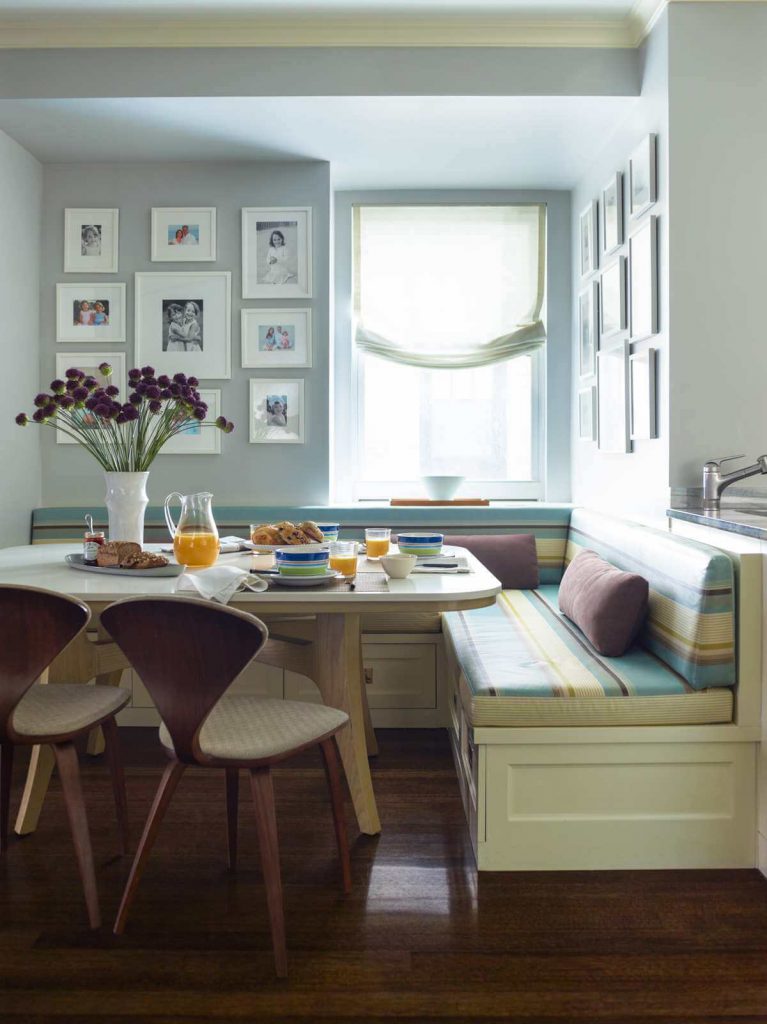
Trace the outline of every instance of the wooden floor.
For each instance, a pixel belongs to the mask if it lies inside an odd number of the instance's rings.
[[[379,838],[358,838],[353,847],[353,893],[340,895],[330,811],[320,760],[308,755],[275,775],[285,888],[290,978],[282,983],[274,978],[247,786],[241,786],[241,865],[236,876],[226,871],[223,777],[216,773],[191,769],[178,788],[123,938],[88,930],[58,785],[51,790],[37,834],[13,841],[0,871],[0,1018],[4,1021],[134,1022],[229,1021],[290,1022],[483,1021],[565,1022],[713,1024],[767,1022],[767,881],[755,871],[475,874],[445,734],[437,731],[381,731],[373,778],[385,831]],[[105,920],[113,917],[129,864],[115,855],[116,837],[107,773],[99,759],[82,762]],[[153,730],[123,730],[132,823],[137,837],[163,764]]]

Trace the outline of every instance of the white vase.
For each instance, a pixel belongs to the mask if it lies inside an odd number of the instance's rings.
[[[145,512],[148,502],[146,488],[149,472],[105,472],[106,488],[105,502],[108,512],[108,540],[113,541],[133,541],[143,546]]]

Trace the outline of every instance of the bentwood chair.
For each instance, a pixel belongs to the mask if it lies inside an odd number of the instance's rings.
[[[46,590],[11,585],[0,587],[0,854],[7,851],[11,782],[15,746],[23,745],[50,744],[54,752],[72,835],[91,928],[100,927],[100,915],[91,844],[74,740],[100,724],[103,730],[112,777],[122,852],[127,852],[128,837],[125,786],[114,715],[130,700],[130,692],[114,687],[59,683],[41,686],[35,682],[63,650],[87,626],[91,611],[79,601]]]
[[[330,791],[336,838],[341,861],[344,892],[351,888],[348,842],[345,823],[336,733],[348,723],[347,713],[330,707],[244,695],[224,696],[231,683],[259,652],[269,636],[265,624],[249,614],[194,598],[130,598],[110,606],[102,613],[101,622],[138,673],[154,701],[162,719],[159,738],[170,760],[158,787],[126,885],[114,927],[115,934],[121,934],[142,873],[162,819],[184,770],[191,765],[220,767],[225,771],[229,866],[236,867],[239,769],[249,771],[276,970],[280,978],[288,974],[280,865],[271,765],[318,743],[322,751]]]

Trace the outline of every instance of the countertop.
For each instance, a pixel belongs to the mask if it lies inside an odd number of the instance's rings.
[[[745,505],[739,506],[725,507],[716,512],[709,512],[700,507],[686,507],[682,506],[669,508],[666,513],[669,518],[700,524],[708,527],[759,539],[767,540],[767,505],[761,506],[756,504],[749,506]]]

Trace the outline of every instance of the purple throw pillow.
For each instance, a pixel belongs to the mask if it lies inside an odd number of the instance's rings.
[[[539,571],[535,539],[532,534],[507,535],[455,535],[445,536],[444,543],[466,548],[501,582],[503,589],[536,589],[539,585]]]
[[[617,569],[593,551],[587,549],[576,556],[565,571],[559,590],[559,607],[562,613],[579,627],[599,653],[611,657],[621,656],[630,646],[640,630],[647,613],[649,588],[644,577]]]

